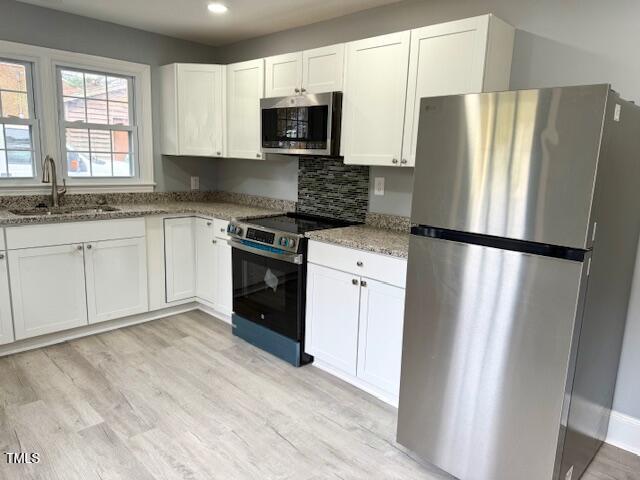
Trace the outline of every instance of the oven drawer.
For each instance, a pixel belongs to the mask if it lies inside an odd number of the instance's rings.
[[[308,261],[312,263],[370,278],[404,288],[406,283],[406,277],[407,263],[406,259],[399,258],[340,246],[311,240],[308,249]]]

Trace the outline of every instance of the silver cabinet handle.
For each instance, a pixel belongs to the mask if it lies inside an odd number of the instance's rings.
[[[90,244],[88,244],[86,248],[90,250],[91,248],[92,250],[92,245]]]
[[[354,278],[353,280],[352,278],[352,284],[354,285],[358,285],[358,280]]]
[[[359,267],[362,267],[363,266],[363,262],[361,261],[357,261],[356,265]]]
[[[211,221],[207,221],[206,224],[207,226],[211,226],[212,224],[212,222]]]
[[[360,282],[360,284],[362,287],[366,287],[367,286],[367,282],[363,280],[363,281]]]
[[[393,164],[397,164],[398,163],[398,159],[394,158],[393,157],[392,162]]]
[[[0,253],[0,260],[3,260],[5,257],[6,256],[2,253]]]
[[[406,158],[404,158],[401,160],[401,164],[407,164],[408,162]]]

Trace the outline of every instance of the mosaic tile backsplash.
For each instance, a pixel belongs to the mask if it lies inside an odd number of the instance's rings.
[[[323,216],[352,221],[364,222],[368,209],[369,171],[369,167],[365,166],[344,165],[342,159],[326,158],[300,158],[298,174],[298,195],[297,212]]]

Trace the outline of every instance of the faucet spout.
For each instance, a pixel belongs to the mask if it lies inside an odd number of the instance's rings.
[[[60,207],[60,199],[66,192],[66,183],[63,178],[63,187],[59,188],[57,182],[57,173],[55,161],[51,156],[47,155],[43,162],[43,170],[42,183],[51,183],[52,186],[50,203],[51,207],[56,208]]]

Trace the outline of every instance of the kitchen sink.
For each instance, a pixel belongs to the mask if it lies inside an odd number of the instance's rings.
[[[115,212],[120,210],[115,207],[104,205],[92,205],[90,206],[74,206],[53,208],[51,207],[39,207],[24,209],[15,209],[9,210],[11,213],[22,216],[56,215],[60,215],[78,213],[85,213],[90,214],[108,212]]]

